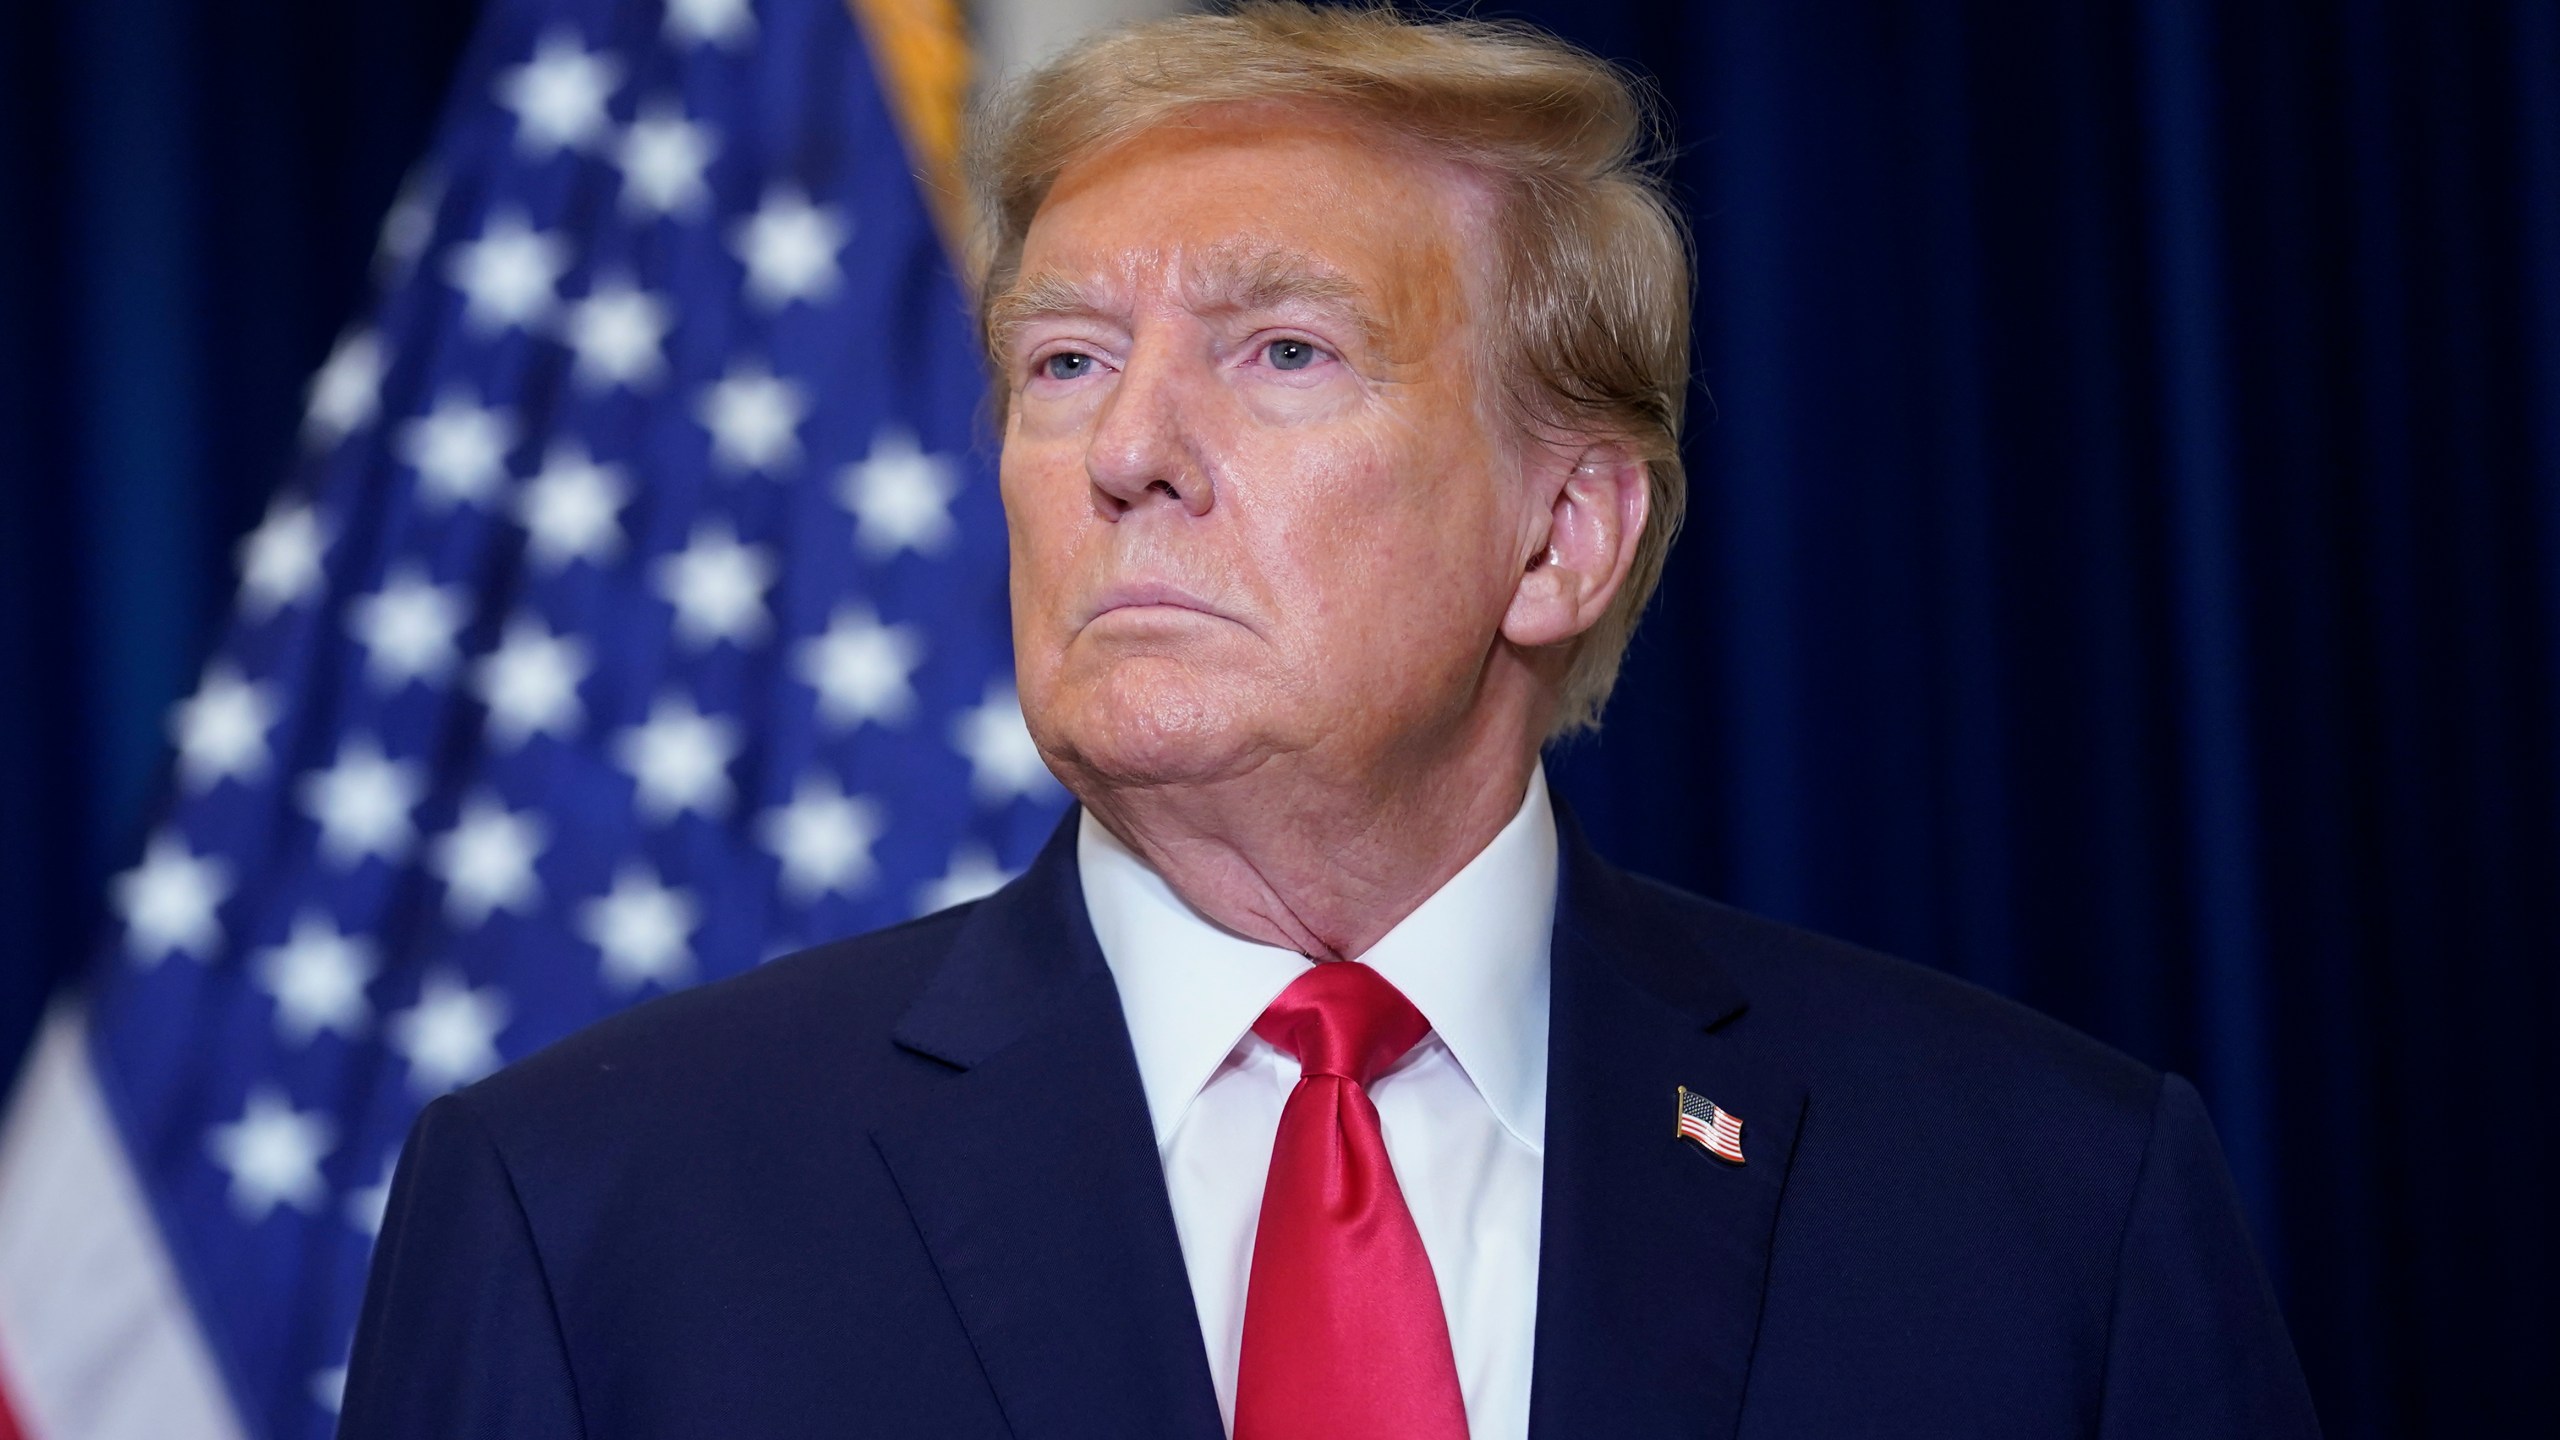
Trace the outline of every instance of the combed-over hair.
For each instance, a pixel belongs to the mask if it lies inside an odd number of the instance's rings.
[[[1209,107],[1278,103],[1331,107],[1481,179],[1496,195],[1493,337],[1520,369],[1501,400],[1525,433],[1560,441],[1621,443],[1648,466],[1649,512],[1628,579],[1609,613],[1578,642],[1553,733],[1595,727],[1638,617],[1655,588],[1687,500],[1679,440],[1687,389],[1692,266],[1687,231],[1660,183],[1661,127],[1647,93],[1610,64],[1530,27],[1455,19],[1414,19],[1386,5],[1352,8],[1254,0],[1222,9],[1119,29],[1075,47],[998,95],[978,117],[966,160],[983,227],[982,336],[1002,373],[983,306],[1015,283],[1028,229],[1055,181],[1071,163]]]

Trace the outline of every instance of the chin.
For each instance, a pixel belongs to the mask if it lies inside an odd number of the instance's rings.
[[[1232,677],[1200,674],[1176,661],[1133,659],[1111,665],[1105,674],[1090,676],[1061,675],[1031,725],[1044,750],[1103,785],[1146,786],[1211,781],[1249,769],[1267,748],[1268,729],[1259,723],[1252,699],[1259,687]]]

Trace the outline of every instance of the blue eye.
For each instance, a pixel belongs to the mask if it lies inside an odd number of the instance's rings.
[[[1274,369],[1285,371],[1301,370],[1311,365],[1319,353],[1314,345],[1302,340],[1283,339],[1270,342],[1265,349],[1265,356]]]
[[[1047,357],[1041,362],[1040,371],[1048,378],[1059,380],[1070,380],[1088,373],[1094,362],[1091,356],[1073,352],[1064,352]]]

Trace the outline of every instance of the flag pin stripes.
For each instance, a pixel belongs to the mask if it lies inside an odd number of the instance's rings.
[[[1741,1144],[1743,1120],[1703,1096],[1682,1086],[1677,1088],[1677,1135],[1696,1144],[1712,1156],[1737,1166],[1746,1163]]]

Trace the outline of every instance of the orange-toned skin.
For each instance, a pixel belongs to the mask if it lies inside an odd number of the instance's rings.
[[[1572,640],[1600,619],[1625,577],[1645,514],[1644,468],[1603,439],[1525,439],[1502,416],[1490,386],[1505,358],[1483,326],[1490,261],[1481,184],[1318,113],[1261,107],[1151,131],[1068,169],[1032,222],[1017,283],[995,306],[1010,397],[1001,469],[1010,534],[1017,679],[1030,732],[1067,786],[1205,915],[1235,932],[1319,958],[1357,957],[1481,849],[1514,813],[1555,707]]]

